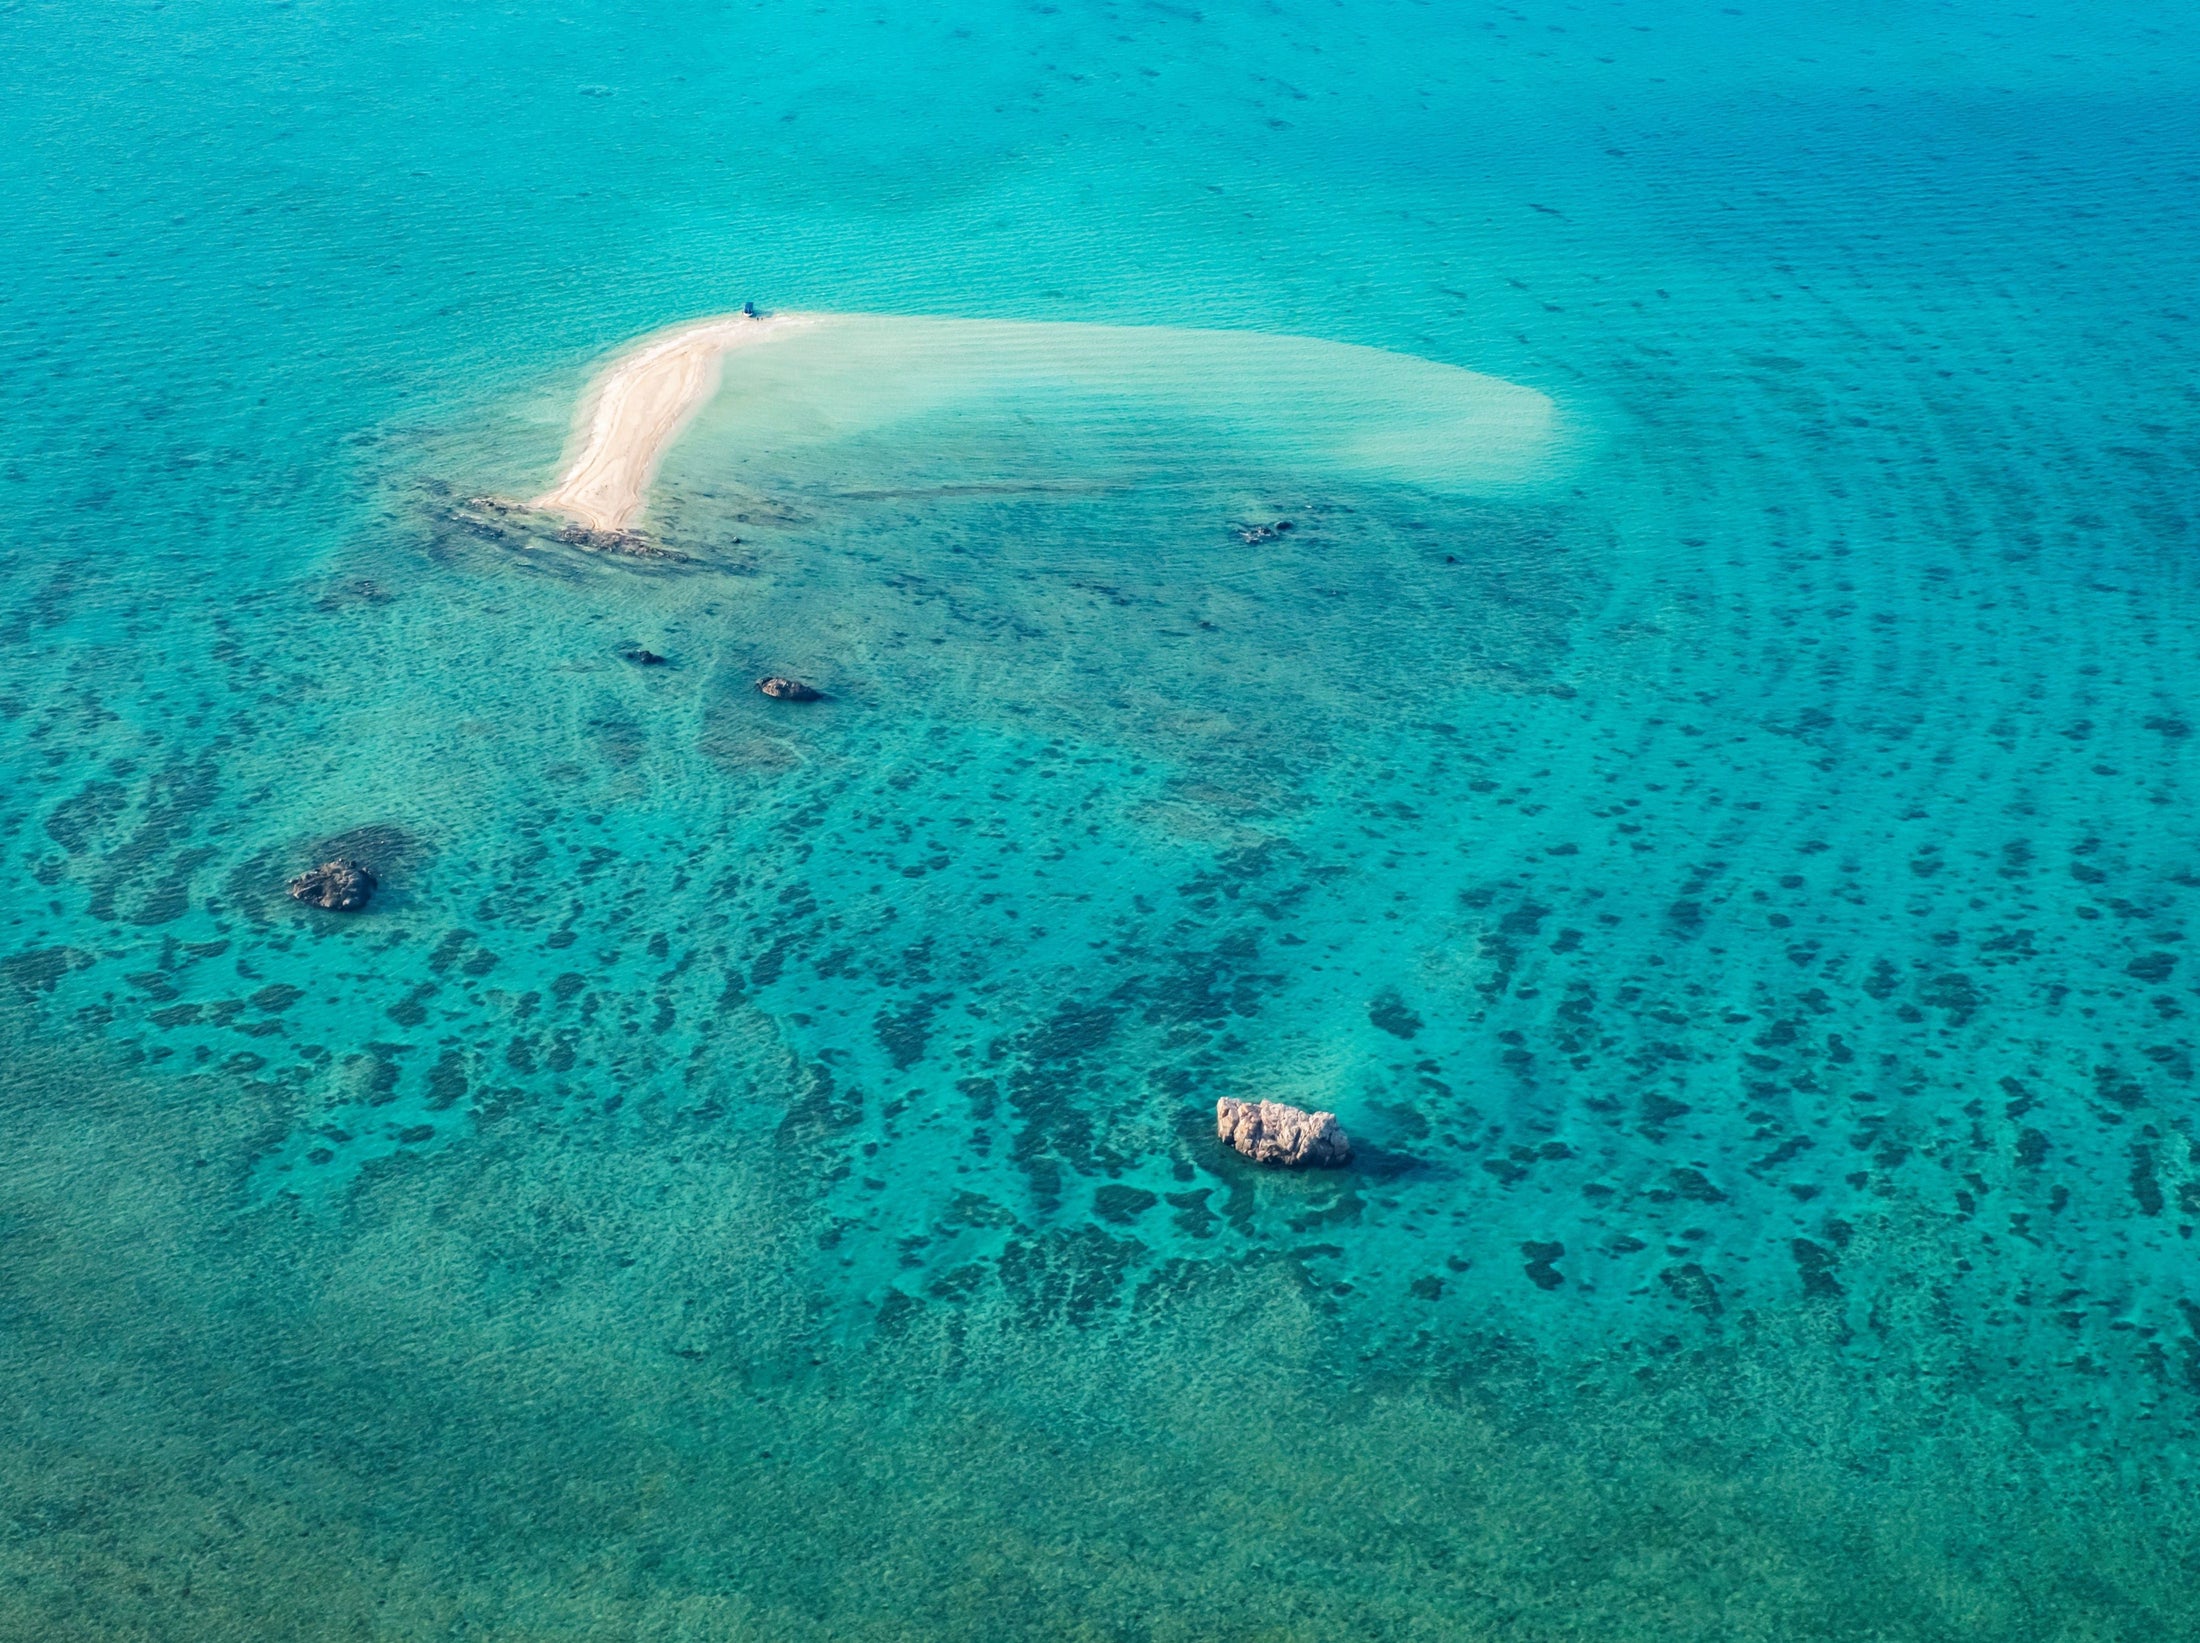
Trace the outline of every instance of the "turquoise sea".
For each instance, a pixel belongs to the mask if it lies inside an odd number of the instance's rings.
[[[2156,1640],[2200,1637],[2200,1096],[2193,1083],[2200,643],[2200,12],[2153,3],[964,3],[946,9],[594,0],[0,0],[0,1639]],[[1469,369],[1548,397],[1548,438],[1516,473],[1357,468],[1293,431],[1381,400],[1382,370],[1300,386],[1195,347],[1168,381],[848,366],[828,408],[759,421],[740,371],[669,457],[645,525],[674,558],[623,558],[499,528],[463,500],[547,487],[586,381],[634,337],[752,300],[765,308],[1294,335]],[[1263,1174],[1213,1139],[1220,1094],[1333,1108],[1358,1148],[1346,1171]],[[383,891],[356,917],[299,908],[283,883],[335,849],[371,862]],[[774,671],[825,690],[801,707],[753,691]]]

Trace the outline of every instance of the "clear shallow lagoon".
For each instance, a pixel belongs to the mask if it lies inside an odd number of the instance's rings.
[[[1889,10],[1048,7],[899,14],[685,5],[492,10],[298,2],[0,10],[0,495],[7,496],[0,969],[0,1637],[2164,1638],[2200,1634],[2200,1293],[2192,1045],[2195,352],[2190,339],[2200,39],[2171,7]],[[1556,403],[1551,460],[1456,491],[1322,461],[1252,400],[1241,418],[1061,385],[929,402],[829,441],[765,438],[729,392],[672,453],[650,523],[683,560],[640,563],[483,535],[452,504],[546,484],[588,374],[629,337],[751,298],[769,307],[1262,331],[1383,349],[1520,383]],[[1333,1105],[1361,1148],[1339,1176],[1258,1176],[1211,1141],[1220,1093]],[[340,836],[385,870],[382,900],[348,922],[295,908],[281,882]],[[792,710],[748,688],[766,670],[814,678],[830,700]]]

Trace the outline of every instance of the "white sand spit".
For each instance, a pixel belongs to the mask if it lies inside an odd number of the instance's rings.
[[[828,316],[787,312],[759,318],[741,314],[706,319],[651,338],[615,359],[592,383],[579,408],[575,426],[576,453],[550,490],[533,500],[532,506],[564,513],[592,531],[625,531],[642,509],[649,486],[665,454],[684,427],[719,389],[723,356],[731,349],[764,343],[819,323]]]

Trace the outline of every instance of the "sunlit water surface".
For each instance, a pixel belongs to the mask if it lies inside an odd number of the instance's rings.
[[[2170,6],[1884,9],[1836,23],[1816,7],[964,6],[951,18],[837,7],[17,2],[0,10],[0,624],[0,831],[0,1636],[27,1638],[2153,1639],[2200,1635],[2200,1288],[2188,921],[2200,868],[2192,818],[2200,37]],[[602,556],[462,504],[546,486],[584,382],[628,338],[750,299],[768,307],[1156,329],[1122,358],[962,348],[971,332],[877,320],[829,345],[745,354],[663,470],[647,524],[666,558]],[[1345,1172],[1264,1176],[1213,1142],[1218,1094],[1333,1107],[1358,1148]],[[335,848],[372,862],[383,893],[352,919],[297,908],[284,879]],[[823,688],[806,707],[756,695],[767,671]],[[1315,338],[1177,349],[1182,330]]]

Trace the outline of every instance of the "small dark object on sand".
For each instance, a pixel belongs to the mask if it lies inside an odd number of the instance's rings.
[[[302,903],[332,911],[356,911],[364,908],[378,884],[375,874],[352,858],[336,858],[297,876],[288,884],[288,894]]]
[[[1243,1155],[1265,1165],[1284,1167],[1339,1167],[1350,1160],[1351,1148],[1333,1113],[1325,1111],[1311,1112],[1279,1102],[1250,1102],[1224,1097],[1217,1102],[1217,1134]]]
[[[638,647],[622,653],[625,659],[640,666],[659,666],[667,664],[668,658],[645,648]]]
[[[819,701],[821,693],[812,687],[797,680],[781,676],[771,676],[759,680],[756,688],[764,695],[776,700],[799,702]]]

